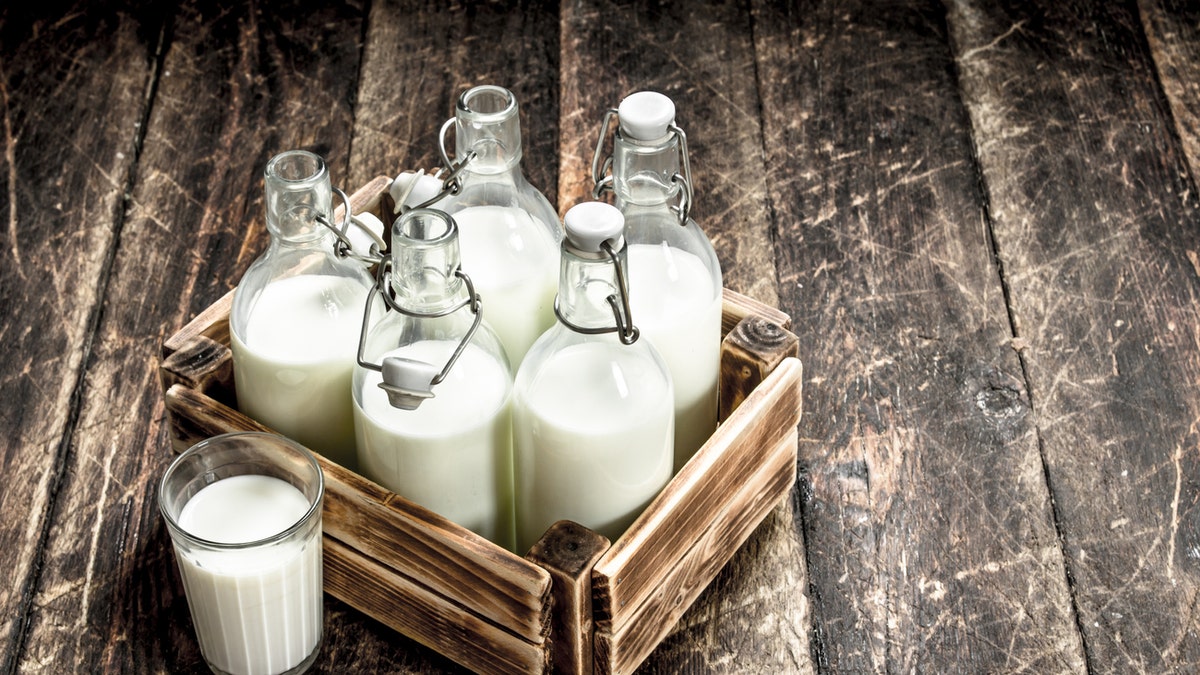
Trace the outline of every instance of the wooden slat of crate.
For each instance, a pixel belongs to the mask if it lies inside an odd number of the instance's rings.
[[[430,591],[353,547],[327,536],[324,542],[324,582],[326,591],[376,619],[451,659],[480,673],[499,675],[550,672],[550,652],[544,644],[532,644],[446,600],[444,595]]]
[[[796,428],[799,421],[801,364],[794,358],[788,358],[747,398],[745,404],[729,418],[594,568],[592,581],[595,603],[597,672],[630,673],[647,656],[771,508],[786,496],[795,480]]]

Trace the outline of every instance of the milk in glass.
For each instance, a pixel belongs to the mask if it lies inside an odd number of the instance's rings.
[[[271,546],[241,550],[195,551],[177,558],[202,652],[210,664],[226,672],[241,675],[268,675],[284,672],[300,664],[316,648],[321,636],[321,549],[319,539],[285,541]],[[219,480],[197,492],[184,506],[177,523],[194,537],[225,544],[249,543],[281,533],[300,521],[311,505],[299,490],[279,478],[257,475],[240,475]]]

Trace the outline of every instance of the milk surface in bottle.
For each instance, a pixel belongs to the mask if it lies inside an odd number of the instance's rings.
[[[501,340],[514,368],[518,367],[530,345],[554,322],[553,301],[557,286],[559,244],[561,237],[557,214],[545,196],[528,183],[521,168],[522,143],[517,101],[511,92],[501,87],[486,85],[467,89],[456,102],[455,115],[445,126],[454,125],[457,162],[466,162],[459,176],[460,189],[435,205],[454,217],[459,227],[463,266],[489,304],[488,321]]]
[[[272,158],[265,171],[266,221],[272,239],[267,251],[252,264],[237,287],[230,317],[231,336],[238,407],[245,414],[350,469],[356,469],[352,407],[348,394],[365,299],[373,280],[362,265],[334,254],[335,234],[318,219],[332,220],[331,184],[325,164],[321,157],[305,151],[289,151]]]
[[[386,313],[363,339],[362,361],[356,369],[352,386],[359,465],[364,476],[510,550],[514,546],[511,438],[511,371],[501,343],[482,316],[491,310],[486,298],[470,294],[469,277],[460,269],[459,234],[454,219],[439,210],[415,209],[402,214],[393,229],[392,257],[386,277],[395,295]]]
[[[301,663],[314,651],[321,637],[322,604],[321,589],[321,548],[312,537],[291,538],[274,545],[243,549],[205,550],[199,547],[176,557],[205,659],[225,672],[243,675],[266,675],[285,672]],[[280,478],[260,475],[239,475],[221,479],[201,489],[182,507],[177,525],[192,536],[220,544],[246,544],[275,536],[301,521],[310,508],[310,501],[295,487]]]
[[[566,216],[567,237],[563,244],[557,321],[531,348],[516,377],[513,425],[517,501],[518,551],[527,551],[555,521],[570,518],[616,541],[671,477],[674,418],[672,383],[665,363],[648,341],[639,338],[628,312],[621,213],[609,205],[593,202],[574,206]]]
[[[722,277],[717,257],[709,239],[688,215],[692,193],[684,133],[674,124],[675,108],[669,97],[653,92],[638,92],[623,99],[616,112],[619,123],[613,139],[612,184],[617,206],[625,217],[629,253],[631,305],[642,331],[668,363],[675,388],[675,448],[674,471],[678,471],[715,431],[719,369]]]

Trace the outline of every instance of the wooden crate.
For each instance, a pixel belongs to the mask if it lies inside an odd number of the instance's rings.
[[[564,521],[552,526],[524,559],[318,455],[327,482],[323,519],[325,591],[475,672],[505,674],[521,672],[630,673],[645,659],[772,508],[786,497],[796,478],[797,427],[801,411],[801,367],[786,314],[725,290],[719,428],[622,537],[614,543],[581,525]],[[203,438],[235,430],[270,430],[236,410],[228,320],[232,291],[164,341],[160,371],[174,447],[180,452]],[[353,213],[371,211],[390,223],[389,178],[380,176],[350,196]]]

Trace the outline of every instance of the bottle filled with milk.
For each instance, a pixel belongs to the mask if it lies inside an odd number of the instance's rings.
[[[369,332],[365,325],[352,387],[354,419],[360,472],[370,479],[508,549],[513,550],[513,512],[511,414],[512,375],[502,344],[483,318],[483,301],[460,264],[460,234],[454,219],[441,211],[415,208],[404,213],[393,225],[391,255],[383,264],[380,286],[370,295],[383,297],[388,308]]]
[[[249,267],[236,290],[229,320],[238,408],[249,416],[352,470],[356,467],[353,417],[349,391],[365,300],[374,281],[361,263],[335,254],[337,236],[333,227],[332,190],[327,166],[320,156],[298,149],[273,156],[265,170],[266,225],[271,237],[267,251]]]
[[[455,115],[442,126],[441,153],[456,185],[454,191],[434,206],[451,214],[459,225],[463,265],[489,304],[488,320],[500,338],[515,369],[530,346],[554,321],[553,300],[557,285],[558,249],[561,236],[557,213],[543,194],[528,183],[521,168],[522,140],[517,101],[512,93],[500,86],[477,86],[462,93],[456,102]],[[445,134],[454,128],[456,161],[452,161],[447,151]]]
[[[627,248],[622,235],[623,218],[616,208],[598,201],[575,205],[565,216],[566,237],[562,245],[559,288],[555,306],[557,321],[530,349],[515,378],[513,434],[517,500],[518,551],[527,551],[553,523],[561,519],[574,520],[615,541],[671,478],[674,430],[673,389],[667,365],[632,322],[627,288]]]
[[[722,273],[712,243],[689,215],[693,192],[685,133],[675,125],[675,108],[671,98],[649,91],[631,94],[606,115],[592,163],[597,196],[606,189],[615,192],[615,202],[625,218],[630,274],[630,301],[643,333],[668,363],[675,388],[675,471],[679,470],[716,429],[722,305]],[[619,121],[614,133],[613,154],[601,163],[602,148],[613,116]],[[611,178],[603,175],[611,166]]]

